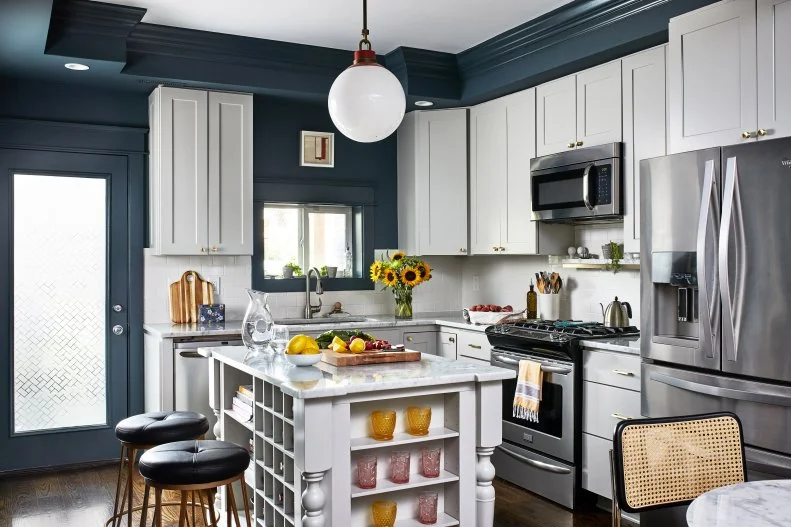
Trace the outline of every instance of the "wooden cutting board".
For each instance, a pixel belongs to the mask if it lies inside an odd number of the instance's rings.
[[[323,349],[322,361],[335,366],[353,366],[371,364],[406,362],[421,361],[421,352],[409,350],[394,352],[381,351],[377,352],[370,351],[358,353],[340,353],[327,349]]]
[[[173,323],[193,323],[197,322],[198,316],[198,306],[201,304],[213,304],[213,285],[209,282],[202,279],[196,271],[187,271],[181,277],[179,281],[173,283],[169,285],[170,318]]]

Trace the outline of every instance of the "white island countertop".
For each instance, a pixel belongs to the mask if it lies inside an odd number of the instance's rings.
[[[250,365],[244,364],[243,360],[248,350],[242,346],[198,348],[198,353],[211,358],[277,386],[286,394],[298,399],[309,399],[342,396],[348,394],[442,385],[470,382],[485,382],[514,378],[516,374],[513,370],[500,368],[484,364],[475,364],[424,354],[421,361],[356,366],[338,367],[322,362],[310,367],[295,367],[282,356],[276,356],[269,360]]]

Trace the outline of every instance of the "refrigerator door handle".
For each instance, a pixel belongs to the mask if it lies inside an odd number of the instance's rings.
[[[738,187],[738,167],[736,157],[729,157],[726,162],[722,219],[720,229],[719,260],[719,277],[723,314],[723,333],[722,344],[727,360],[732,361],[737,361],[737,348],[739,340],[740,318],[743,301],[743,292],[746,261],[744,251],[744,240],[743,225]],[[732,242],[736,251],[738,261],[736,267],[739,276],[731,277],[729,253]],[[731,294],[731,281],[733,277],[734,295]],[[732,226],[735,235],[731,241],[731,232]]]
[[[704,179],[698,225],[697,240],[697,265],[699,304],[701,311],[705,310],[706,320],[702,320],[701,326],[710,333],[712,342],[716,341],[716,335],[719,325],[719,299],[715,293],[718,286],[718,280],[715,268],[713,272],[712,289],[709,288],[709,278],[707,274],[708,265],[706,247],[710,228],[717,229],[713,225],[712,217],[716,215],[719,208],[718,193],[714,174],[715,170],[714,160],[708,160],[705,164]],[[705,356],[711,359],[715,357],[714,346],[706,346],[704,350]],[[715,246],[713,253],[717,254],[716,242],[716,231],[711,237]]]
[[[765,392],[755,391],[750,391],[734,388],[712,385],[671,376],[660,373],[650,373],[650,380],[695,393],[730,399],[778,406],[791,407],[791,396]]]

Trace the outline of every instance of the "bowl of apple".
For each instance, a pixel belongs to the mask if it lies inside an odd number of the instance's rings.
[[[463,310],[463,314],[471,323],[479,325],[491,325],[496,323],[508,316],[512,315],[514,311],[512,305],[507,305],[503,306],[491,304],[478,304]]]

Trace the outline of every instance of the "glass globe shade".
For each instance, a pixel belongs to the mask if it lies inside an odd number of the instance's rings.
[[[379,141],[391,135],[399,126],[404,116],[406,103],[404,91],[399,81],[389,70],[377,64],[362,64],[349,67],[336,78],[329,91],[328,102],[329,113],[334,124],[342,134],[355,141],[366,143]]]

